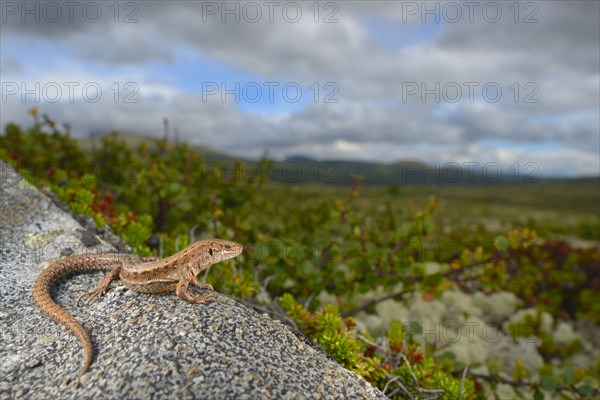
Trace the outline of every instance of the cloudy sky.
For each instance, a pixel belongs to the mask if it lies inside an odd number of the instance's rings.
[[[162,137],[164,117],[184,140],[249,158],[259,157],[265,150],[275,159],[302,154],[319,160],[346,159],[383,161],[418,160],[430,163],[499,163],[503,168],[531,172],[533,164],[539,176],[600,175],[600,1],[445,2],[397,1],[199,2],[25,2],[2,1],[0,33],[2,94],[0,123],[16,122],[29,127],[31,119],[26,110],[35,106],[59,122],[70,122],[77,137],[114,129]]]

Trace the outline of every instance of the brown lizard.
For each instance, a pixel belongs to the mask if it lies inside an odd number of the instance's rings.
[[[201,303],[215,299],[211,293],[198,296],[191,293],[188,288],[190,283],[202,289],[213,289],[211,285],[197,281],[198,273],[218,262],[233,258],[241,254],[243,247],[239,243],[218,239],[211,239],[196,242],[172,256],[161,260],[156,258],[146,261],[136,255],[103,253],[77,255],[56,261],[43,270],[33,285],[33,296],[37,305],[43,312],[75,334],[84,347],[84,360],[80,375],[84,375],[92,363],[93,357],[93,348],[90,338],[83,327],[75,318],[54,302],[50,295],[51,289],[55,283],[72,274],[90,271],[110,271],[100,282],[96,288],[82,294],[78,299],[77,304],[84,297],[88,297],[86,303],[104,294],[112,280],[120,279],[131,291],[147,293],[161,293],[175,289],[177,296],[191,303]]]

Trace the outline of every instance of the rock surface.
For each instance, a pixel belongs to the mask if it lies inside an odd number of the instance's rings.
[[[83,323],[94,342],[95,359],[88,373],[82,378],[78,377],[84,351],[77,339],[62,326],[49,319],[35,306],[31,293],[32,284],[41,269],[57,258],[74,253],[93,252],[114,252],[115,248],[98,236],[98,232],[84,227],[0,160],[0,319],[2,324],[0,354],[0,398],[46,399],[51,398],[138,399],[164,398],[237,399],[371,398],[386,399],[384,395],[357,375],[348,371],[299,339],[282,324],[256,312],[223,295],[217,295],[216,301],[201,305],[192,305],[181,300],[173,294],[157,295],[134,294],[117,283],[101,300],[87,306],[75,307],[76,296],[96,285],[102,274],[87,274],[75,276],[58,285],[53,294],[56,301]]]

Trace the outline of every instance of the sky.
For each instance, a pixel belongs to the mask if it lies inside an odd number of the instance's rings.
[[[301,155],[318,160],[419,161],[442,167],[451,163],[485,166],[496,162],[507,175],[516,170],[541,176],[572,177],[600,175],[600,1],[397,1],[270,1],[220,2],[113,1],[43,2],[1,1],[0,6],[0,125],[14,122],[29,127],[33,122],[27,111],[34,106],[58,122],[69,122],[75,136],[82,137],[114,130],[162,138],[165,117],[180,139],[253,160],[266,153],[275,160]]]

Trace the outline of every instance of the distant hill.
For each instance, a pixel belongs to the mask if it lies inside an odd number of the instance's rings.
[[[528,176],[526,171],[521,171],[519,177],[515,176],[515,171],[503,169],[497,164],[490,163],[486,165],[470,167],[456,163],[434,166],[418,161],[405,161],[388,164],[373,162],[338,160],[316,160],[303,155],[293,155],[282,161],[272,161],[274,168],[270,175],[272,182],[296,184],[305,183],[319,183],[348,185],[354,181],[354,177],[359,175],[364,177],[363,184],[371,185],[418,185],[423,184],[432,185],[479,185],[517,183],[529,183],[550,179],[540,177],[536,175]],[[204,157],[207,162],[214,162],[219,161],[229,166],[233,166],[237,162],[252,164],[257,161],[237,157],[203,146],[191,145],[195,150]],[[130,146],[136,146],[143,141],[151,138],[138,135],[126,134],[120,134],[121,139]],[[95,146],[100,146],[100,137],[77,140],[84,151],[89,151]],[[580,181],[588,183],[598,182],[598,178],[582,178],[568,181]],[[169,141],[169,146],[175,146],[174,142]]]
[[[417,161],[405,161],[388,164],[373,162],[338,160],[317,161],[304,156],[295,156],[278,163],[274,175],[274,180],[278,182],[301,183],[351,184],[357,174],[364,177],[364,184],[391,185],[399,185],[408,184],[412,185],[425,184],[452,185],[456,184],[469,185],[480,185],[500,183],[514,183],[516,179],[505,171],[501,171],[499,166],[491,165],[485,169],[475,168],[462,168],[456,163],[438,166],[433,166]]]

